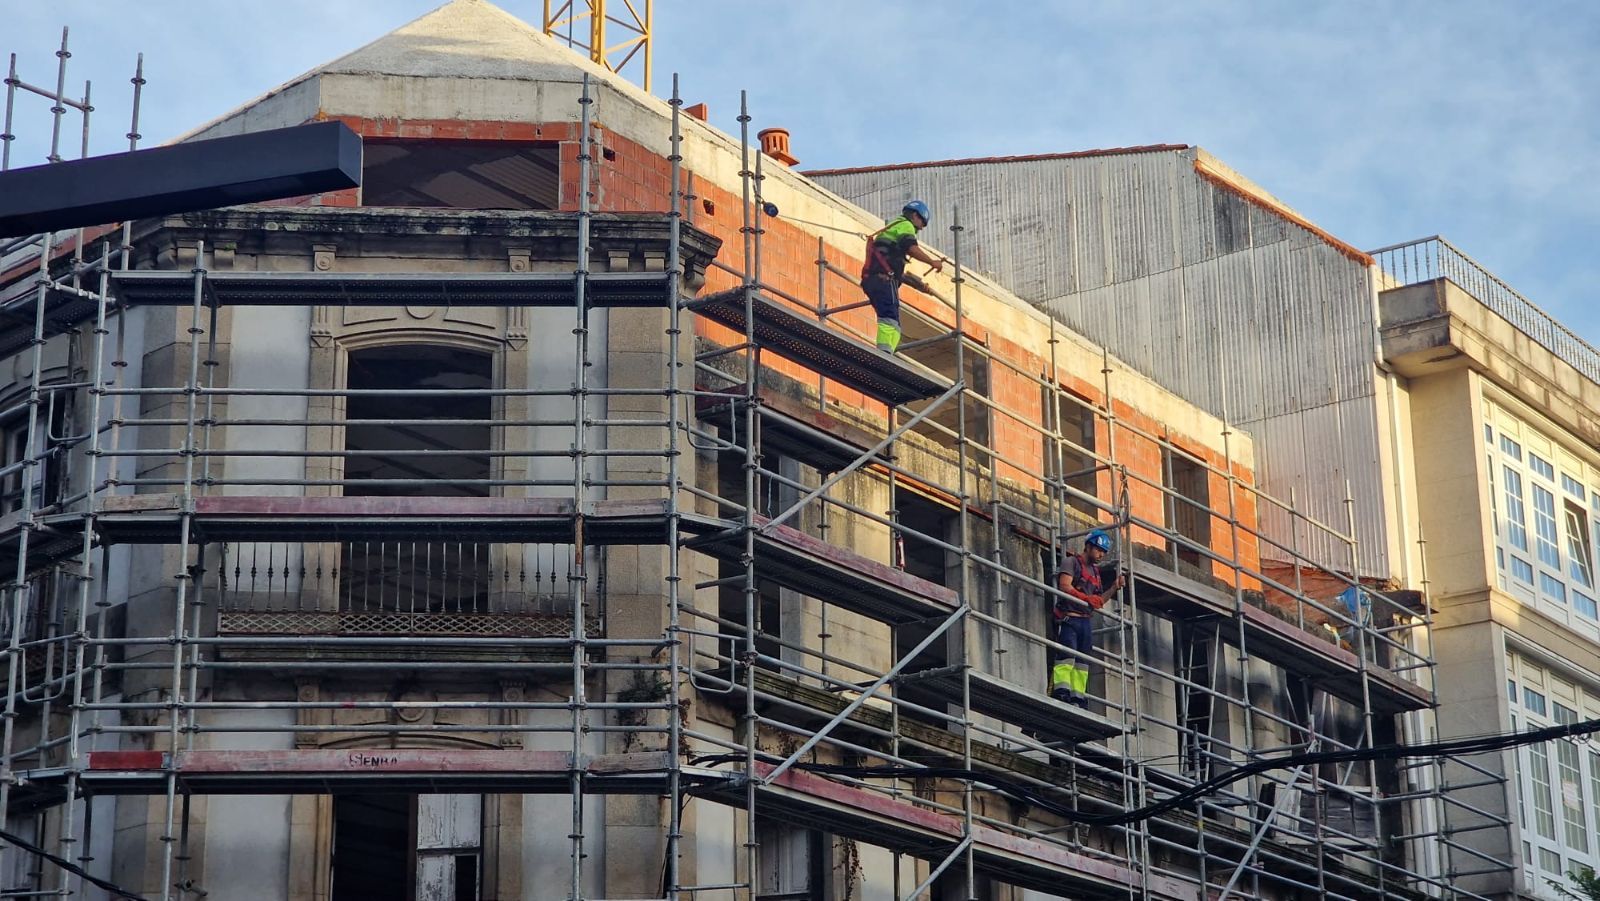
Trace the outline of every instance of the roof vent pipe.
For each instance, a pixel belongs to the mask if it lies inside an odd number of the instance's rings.
[[[790,152],[790,134],[788,130],[783,128],[768,128],[759,132],[758,136],[761,146],[762,152],[781,163],[791,167],[799,162]]]

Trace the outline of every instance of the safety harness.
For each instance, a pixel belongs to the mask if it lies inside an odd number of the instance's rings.
[[[899,217],[895,220],[892,220],[877,232],[868,237],[861,277],[862,281],[879,276],[898,280],[893,266],[887,254],[878,242],[878,238],[890,229],[896,222],[905,217]]]
[[[1071,555],[1068,560],[1076,562],[1076,566],[1072,567],[1071,578],[1066,592],[1083,607],[1058,599],[1053,606],[1054,619],[1058,622],[1071,616],[1088,616],[1103,605],[1104,586],[1099,567],[1087,561],[1082,554]]]

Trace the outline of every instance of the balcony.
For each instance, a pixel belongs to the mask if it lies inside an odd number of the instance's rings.
[[[576,551],[574,545],[403,540],[362,540],[342,542],[236,542],[222,545],[220,561],[208,567],[216,594],[218,636],[279,636],[399,638],[564,638],[573,634],[572,599],[569,573]],[[603,632],[600,616],[585,616],[586,635],[597,636]],[[603,574],[598,580],[597,593],[603,592]]]

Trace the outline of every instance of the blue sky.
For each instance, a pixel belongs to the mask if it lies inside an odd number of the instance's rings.
[[[786,125],[804,167],[827,167],[1161,143],[1198,143],[1335,235],[1366,248],[1442,233],[1524,294],[1600,345],[1600,308],[1591,302],[1600,274],[1600,3],[1566,0],[1521,4],[1488,0],[1292,3],[1245,0],[1193,2],[1096,2],[769,0],[657,0],[657,91],[680,71],[686,100],[709,102],[714,124],[733,130],[740,86],[750,91],[755,126]],[[124,149],[134,54],[145,52],[147,84],[142,127],[147,143],[168,139],[437,6],[443,0],[278,0],[254,5],[165,0],[113,5],[99,0],[0,0],[0,52],[17,52],[24,80],[52,85],[61,25],[72,27],[69,93],[95,80],[94,152]],[[50,135],[47,103],[26,97],[20,102],[12,166],[42,163]],[[512,13],[537,20],[541,0],[502,3]]]

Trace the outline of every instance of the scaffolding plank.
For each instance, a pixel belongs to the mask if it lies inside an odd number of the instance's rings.
[[[219,271],[206,274],[207,300],[225,305],[303,306],[322,305],[350,306],[571,307],[575,304],[576,276],[571,270],[563,272],[496,273],[252,272]],[[586,281],[587,304],[596,307],[668,307],[675,299],[667,272],[609,272],[590,274]],[[131,305],[192,305],[195,277],[184,270],[118,272],[113,274],[116,299]]]
[[[91,751],[81,778],[85,790],[133,794],[161,792],[170,765],[182,792],[197,794],[328,793],[371,791],[482,791],[492,793],[563,793],[570,791],[572,774],[582,771],[587,792],[657,794],[667,791],[667,774],[672,762],[666,752],[646,752],[584,757],[576,767],[569,752],[516,750],[351,748],[345,749],[183,751],[173,755],[157,751]]]
[[[767,816],[937,862],[948,854],[964,836],[960,818],[923,807],[878,791],[791,769],[770,784],[757,783],[758,808]],[[972,829],[975,866],[1005,883],[1052,894],[1083,898],[1126,898],[1131,886],[1145,885],[1157,897],[1192,901],[1200,896],[1193,885],[1153,874],[1147,879],[1121,864],[1080,854],[1058,844],[978,824]],[[745,799],[743,787],[731,782],[701,787],[698,793],[723,803],[742,805]],[[755,775],[764,779],[776,767],[758,760]]]
[[[821,410],[814,409],[781,394],[762,388],[757,399],[762,447],[776,449],[825,473],[838,471],[857,460],[879,442],[879,437]],[[751,401],[746,394],[729,391],[721,396],[700,395],[697,399],[697,415],[711,424],[726,424],[730,416],[740,416]]]
[[[970,706],[975,711],[1021,727],[1026,731],[1044,741],[1083,742],[1113,737],[1124,732],[1120,726],[1100,716],[987,673],[969,669]],[[957,668],[946,667],[902,676],[901,682],[914,681],[920,686],[931,686],[943,692],[954,702],[962,697],[962,674]]]
[[[955,591],[783,525],[755,532],[755,567],[759,576],[806,595],[888,623],[905,623],[947,616],[956,610],[960,601]],[[691,548],[728,562],[739,563],[746,546],[742,530],[732,529],[694,538],[685,543]],[[756,517],[758,527],[767,523],[765,517]]]
[[[1313,678],[1317,686],[1359,705],[1362,701],[1361,663],[1357,654],[1298,627],[1254,606],[1247,605],[1243,608],[1247,644],[1252,653],[1263,650],[1265,656],[1287,669]],[[1386,714],[1392,714],[1424,709],[1432,705],[1430,691],[1370,661],[1366,668],[1368,694],[1374,711]]]
[[[898,732],[901,738],[900,755],[905,759],[931,765],[963,761],[970,746],[974,766],[999,773],[1015,773],[1020,768],[1036,766],[1044,768],[1028,775],[1052,782],[1048,765],[977,737],[969,742],[940,722],[923,718],[911,711],[904,711],[897,717],[890,712],[887,698],[872,698],[858,708],[837,727],[839,733],[870,744],[886,733]],[[754,674],[758,703],[764,716],[796,725],[817,729],[845,708],[854,697],[853,693],[832,691],[758,668]],[[698,673],[697,678],[711,681],[716,690],[741,700],[747,693],[742,669],[730,680],[727,666]]]
[[[951,383],[932,371],[904,357],[885,353],[865,342],[826,326],[820,321],[758,292],[752,300],[755,321],[753,327],[757,344],[833,380],[893,406],[937,396],[949,388]],[[691,311],[743,333],[745,329],[746,307],[744,289],[733,289],[704,297],[687,304]]]
[[[195,538],[210,541],[306,541],[422,539],[573,544],[580,541],[587,545],[626,544],[664,544],[667,539],[669,520],[666,500],[597,500],[580,519],[570,498],[326,497],[224,495],[196,497],[193,502],[192,532]],[[182,511],[178,494],[116,496],[105,498],[94,523],[103,541],[121,544],[167,544],[179,541]],[[716,521],[684,516],[681,525],[690,532],[722,525]]]
[[[1289,672],[1312,679],[1315,686],[1359,706],[1363,704],[1361,663],[1356,654],[1249,603],[1240,607],[1246,648]],[[1141,610],[1151,609],[1182,617],[1212,616],[1231,619],[1235,613],[1234,596],[1146,560],[1135,559],[1131,568],[1138,587],[1138,602]],[[1428,690],[1373,662],[1366,667],[1368,692],[1374,711],[1391,714],[1423,709],[1432,704]],[[1224,630],[1224,638],[1237,643],[1237,634]]]

